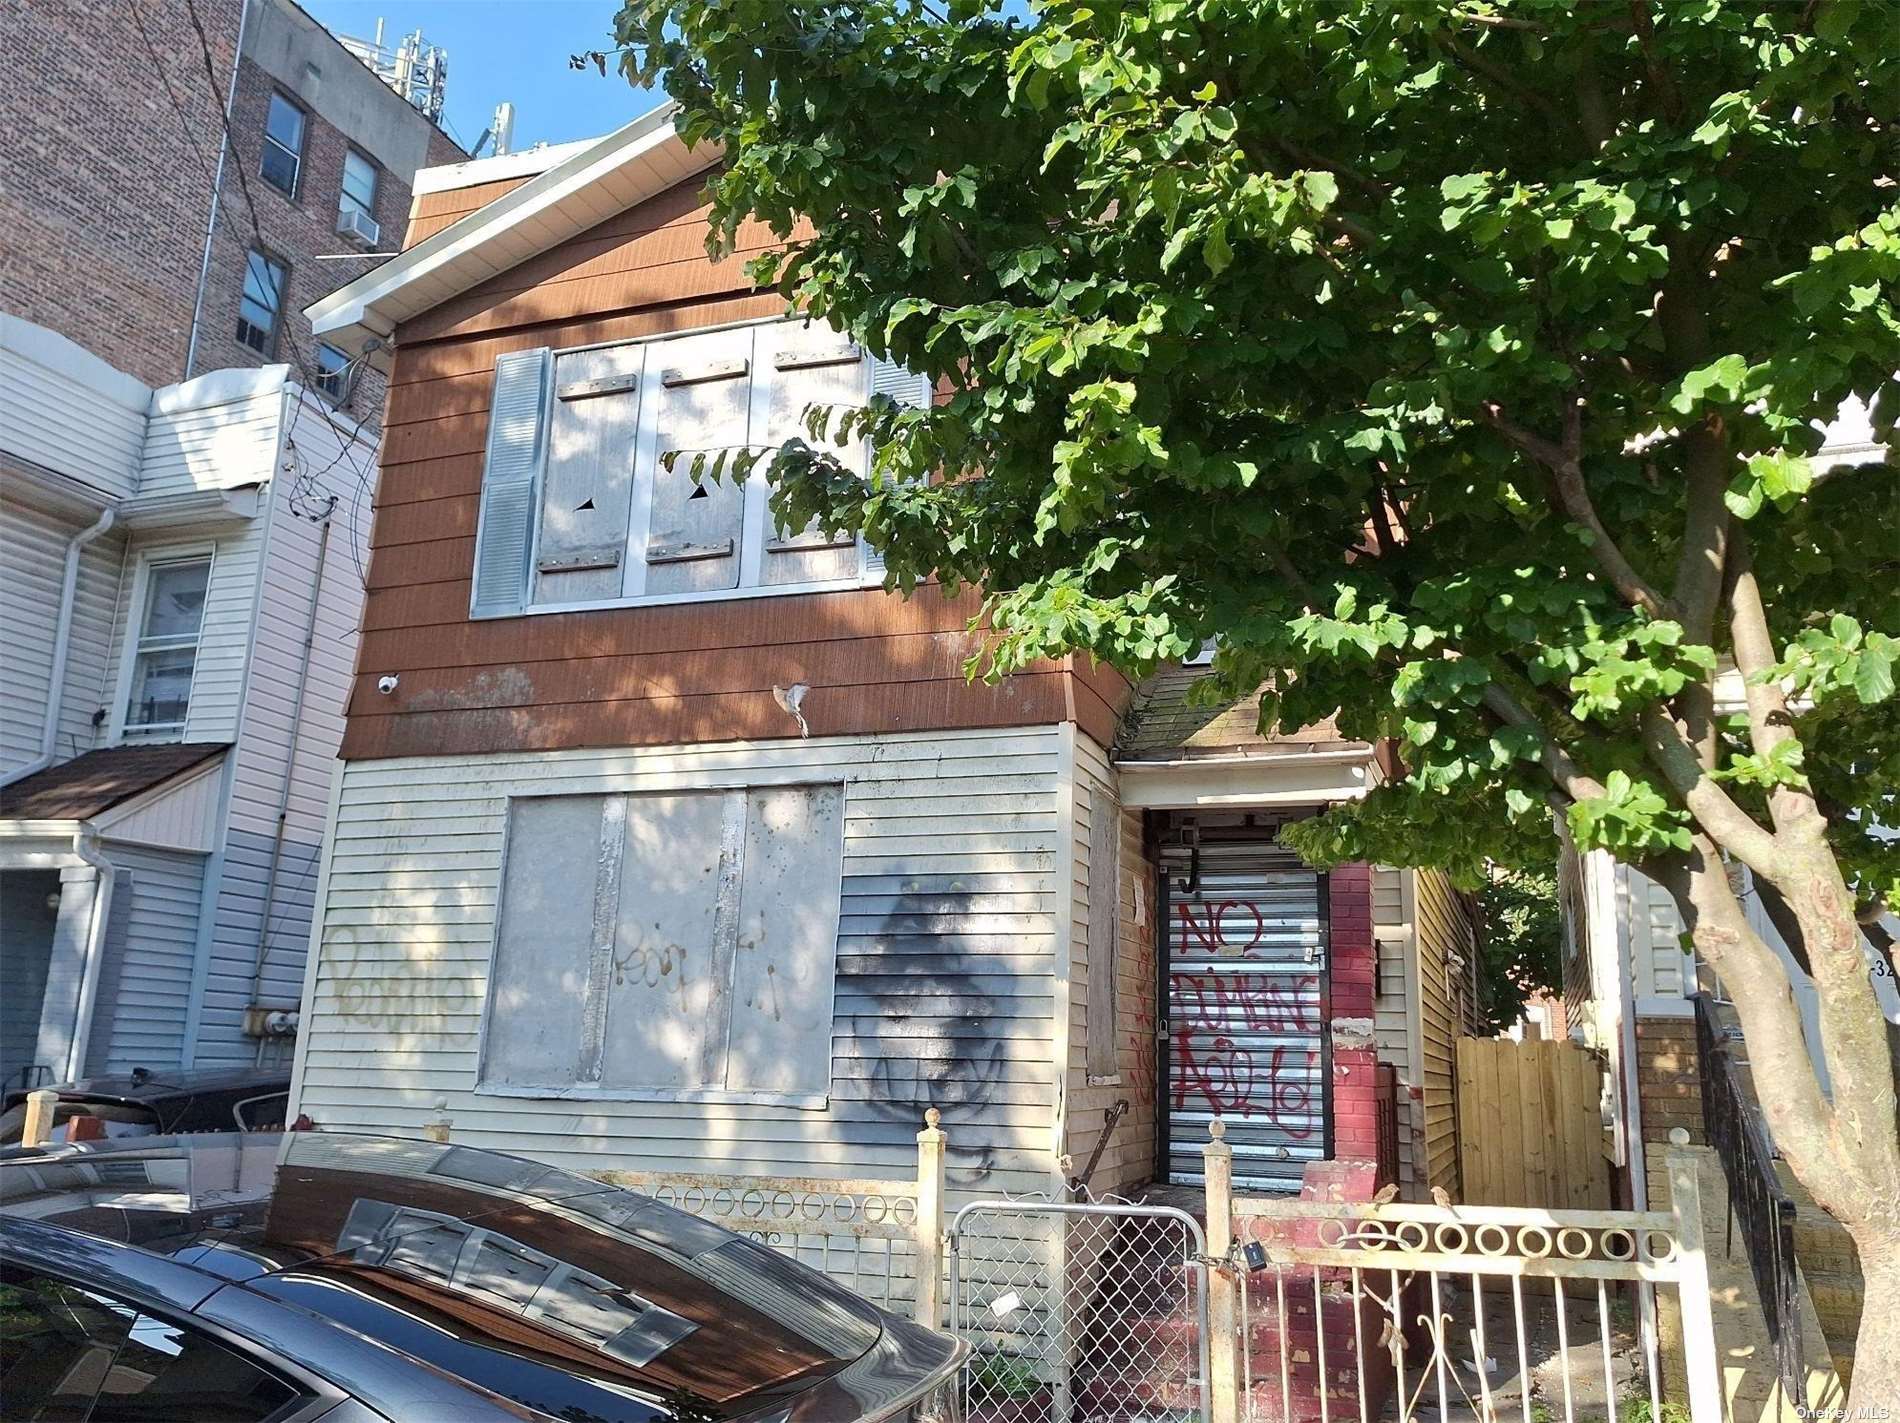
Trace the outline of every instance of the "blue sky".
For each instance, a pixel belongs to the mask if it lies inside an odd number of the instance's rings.
[[[495,105],[507,99],[516,105],[515,148],[523,149],[540,140],[556,143],[599,135],[622,125],[652,106],[659,96],[634,89],[610,66],[604,79],[590,66],[582,73],[568,68],[568,55],[586,49],[609,49],[616,0],[333,0],[300,0],[302,7],[334,32],[367,38],[373,36],[378,16],[384,18],[386,45],[420,27],[426,40],[447,50],[448,69],[445,117],[452,136],[471,146],[488,125]]]

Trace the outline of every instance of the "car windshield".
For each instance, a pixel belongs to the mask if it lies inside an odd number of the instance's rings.
[[[228,1278],[240,1287],[307,1310],[527,1408],[554,1418],[711,1423],[773,1406],[837,1374],[876,1345],[882,1330],[877,1312],[828,1280],[769,1249],[623,1189],[527,1161],[459,1147],[318,1133],[155,1139],[57,1156],[25,1172],[0,1167],[0,1208],[137,1244]]]

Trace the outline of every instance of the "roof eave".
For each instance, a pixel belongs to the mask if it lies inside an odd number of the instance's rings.
[[[669,160],[663,182],[648,193],[638,186],[611,199],[621,210],[716,164],[724,154],[720,145],[708,143],[689,151],[674,126],[675,104],[661,107],[606,136],[305,309],[315,335],[359,351],[374,337],[386,351],[398,325],[601,222],[599,205],[587,202],[623,169],[642,160]],[[539,224],[531,243],[503,243],[506,238],[531,220]]]

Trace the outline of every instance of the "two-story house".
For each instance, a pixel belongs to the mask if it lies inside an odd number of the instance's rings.
[[[0,881],[0,1082],[7,1090],[94,1073],[243,1065],[287,1059],[300,987],[323,816],[356,642],[375,444],[351,419],[289,379],[286,366],[218,371],[156,390],[46,328],[0,313]]]
[[[709,259],[703,179],[719,152],[685,146],[664,108],[600,140],[421,173],[405,253],[307,311],[319,338],[389,365],[389,397],[362,644],[332,807],[298,1051],[294,1103],[325,1127],[415,1132],[446,1110],[456,1137],[585,1170],[762,1181],[909,1178],[925,1108],[942,1110],[953,1189],[1051,1191],[1109,1135],[1092,1187],[1195,1178],[1212,1117],[1225,1117],[1244,1186],[1286,1191],[1332,1161],[1372,1163],[1399,1107],[1398,1168],[1415,1187],[1456,1186],[1453,1039],[1470,1024],[1474,915],[1440,876],[1359,866],[1318,874],[1274,842],[1278,825],[1377,782],[1381,754],[1326,727],[1262,738],[1251,703],[1218,715],[1186,703],[1189,669],[1135,692],[1113,671],[1066,659],[987,685],[965,680],[975,599],[927,586],[908,600],[884,589],[878,554],[852,540],[772,527],[764,480],[700,484],[666,452],[784,442],[809,404],[930,399],[926,382],[799,318],[744,271],[769,234],[745,231],[733,256]]]

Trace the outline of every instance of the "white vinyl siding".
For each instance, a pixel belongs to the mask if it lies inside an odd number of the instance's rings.
[[[71,538],[92,521],[47,512],[7,497],[0,497],[0,607],[5,607],[6,645],[0,652],[0,775],[25,765],[39,756],[49,698],[66,548]],[[92,748],[102,737],[91,718],[107,705],[109,652],[125,539],[109,534],[82,547],[71,626],[60,724],[55,739],[55,758],[62,761]]]
[[[261,484],[271,480],[287,399],[282,386],[274,386],[214,404],[164,410],[152,416],[141,467],[139,491],[142,498]],[[206,388],[227,373],[201,378]]]
[[[100,1006],[89,1044],[86,1072],[125,1073],[142,1066],[161,1076],[182,1066],[188,1005],[199,924],[205,857],[113,843],[106,850],[117,870],[97,1001]]]
[[[252,1000],[252,978],[263,938],[263,973],[257,997],[268,1007],[294,1008],[301,992],[324,826],[358,642],[362,595],[358,569],[367,565],[369,521],[367,482],[374,479],[374,449],[367,438],[353,439],[316,397],[305,397],[286,454],[299,470],[325,471],[322,482],[297,494],[290,479],[273,484],[258,616],[246,683],[244,718],[231,776],[232,785],[194,1056],[197,1067],[248,1064],[258,1057],[259,1042],[242,1034],[243,1011]],[[280,804],[284,810],[284,830],[268,925],[263,910]],[[319,523],[298,514],[323,510],[335,495],[327,547]],[[298,681],[308,663],[302,713],[293,721]],[[319,592],[316,574],[319,547],[326,557]],[[265,1056],[290,1049],[288,1042],[272,1042]],[[318,597],[314,626],[310,620],[312,595]]]
[[[906,1179],[915,1172],[915,1136],[927,1106],[940,1107],[951,1136],[951,1180],[966,1186],[1045,1190],[1050,1178],[1058,1084],[1051,1060],[1061,731],[1049,727],[624,750],[610,749],[347,762],[323,899],[322,946],[307,995],[299,1106],[324,1127],[413,1132],[446,1100],[459,1138],[589,1170],[722,1170],[751,1174]],[[823,1105],[800,1109],[743,1101],[548,1100],[478,1091],[481,1012],[486,997],[511,797],[652,795],[842,782],[842,877],[814,887],[799,914],[839,911],[828,1087]]]
[[[58,334],[0,313],[0,450],[32,465],[73,478],[112,498],[130,497],[136,490],[139,453],[144,436],[150,389]]]

